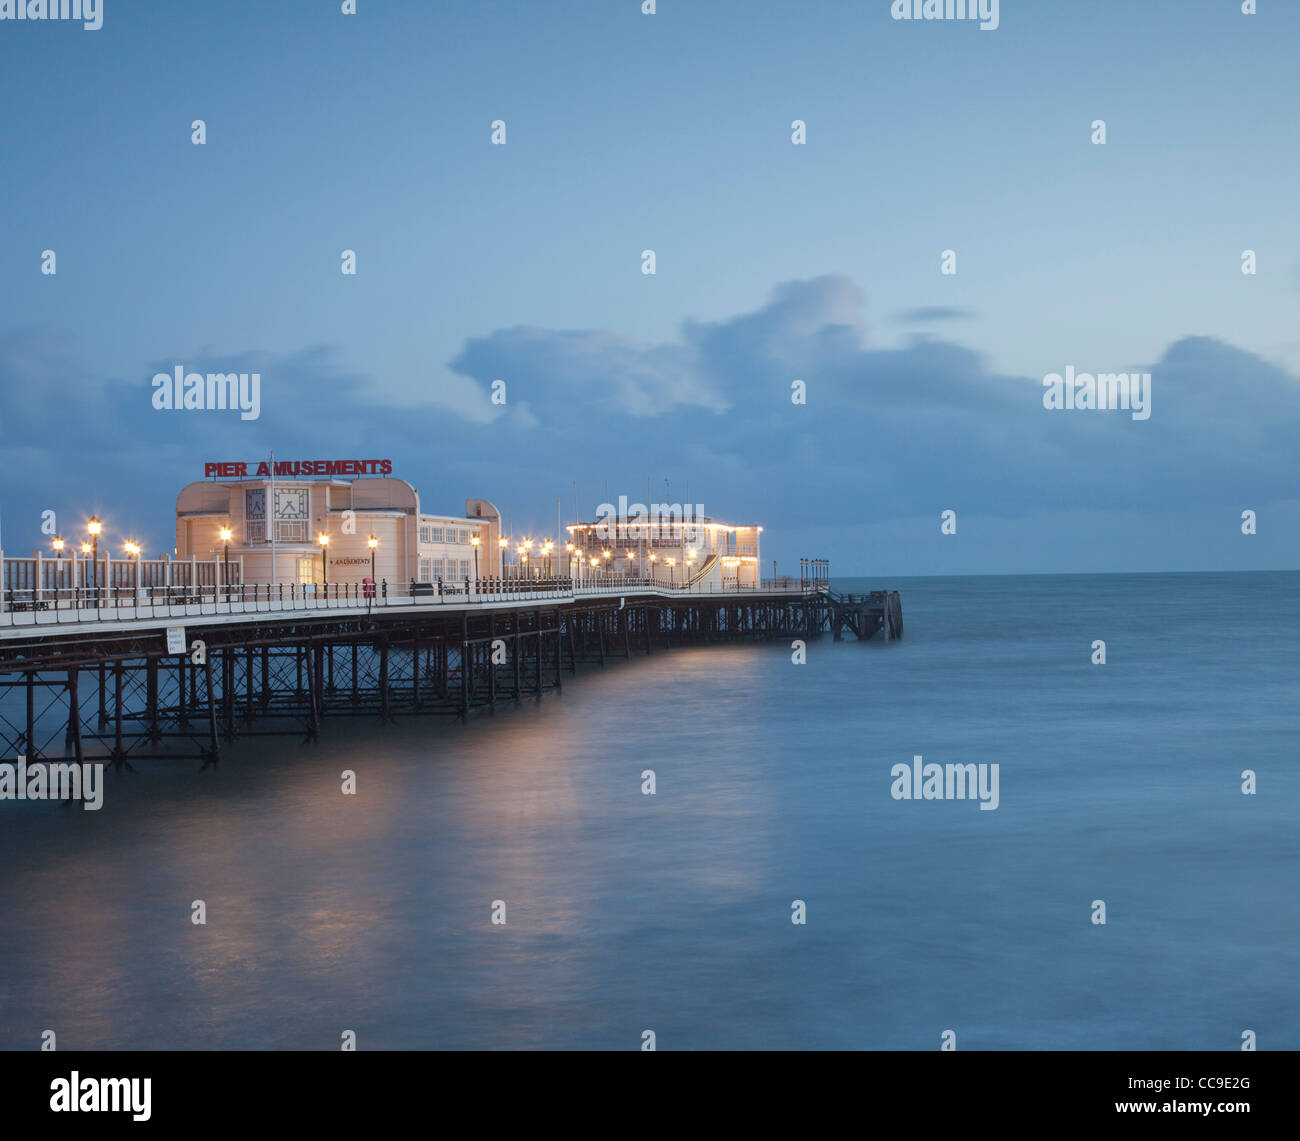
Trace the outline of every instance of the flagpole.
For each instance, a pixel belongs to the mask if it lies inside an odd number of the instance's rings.
[[[270,471],[271,477],[269,501],[266,512],[267,524],[270,533],[271,551],[271,585],[278,583],[276,572],[276,541],[275,518],[275,464],[273,450],[270,454]]]

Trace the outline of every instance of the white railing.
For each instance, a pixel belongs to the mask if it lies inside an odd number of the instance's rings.
[[[457,583],[401,583],[265,584],[185,583],[168,585],[84,586],[36,589],[6,589],[0,609],[0,630],[183,618],[320,611],[372,612],[393,607],[440,608],[552,601],[573,601],[591,597],[653,595],[666,597],[773,594],[797,597],[817,592],[813,585],[721,587],[716,583],[676,583],[602,573],[584,578],[462,580]]]
[[[106,588],[114,590],[149,587],[237,585],[242,579],[242,558],[235,556],[226,559],[224,552],[215,552],[208,558],[171,559],[113,558],[106,552],[100,556],[52,557],[39,552],[29,557],[5,557],[0,572],[0,588],[5,596],[28,597],[38,601],[71,591]]]

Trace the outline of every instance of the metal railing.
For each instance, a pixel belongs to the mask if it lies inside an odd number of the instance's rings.
[[[652,594],[666,596],[782,594],[798,597],[816,592],[812,587],[759,585],[721,587],[716,583],[685,583],[600,573],[583,578],[515,579],[488,578],[441,582],[295,584],[185,584],[166,586],[88,586],[5,590],[0,608],[0,629],[211,616],[334,610],[367,612],[390,607],[419,607],[470,606],[550,600],[577,600],[589,597]]]

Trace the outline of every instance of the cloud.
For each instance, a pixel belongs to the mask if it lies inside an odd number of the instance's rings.
[[[898,321],[905,324],[932,324],[973,319],[977,316],[976,312],[964,308],[941,306],[927,306],[907,310],[897,316]]]
[[[613,334],[597,331],[555,331],[526,327],[515,327],[470,340],[451,364],[452,371],[473,379],[488,389],[495,380],[505,380],[507,395],[520,381],[526,386],[527,400],[581,407],[593,413],[626,413],[638,416],[660,416],[680,408],[706,408],[721,412],[727,405],[698,372],[694,355],[687,346],[662,345],[643,348]]]
[[[172,496],[209,459],[326,457],[393,458],[396,470],[420,486],[430,510],[453,510],[466,495],[486,495],[517,519],[553,520],[557,496],[570,514],[575,479],[583,515],[609,495],[644,496],[648,477],[657,497],[666,477],[716,516],[762,521],[771,533],[817,525],[845,528],[913,517],[934,517],[945,508],[1006,519],[1050,517],[1053,512],[1110,512],[1148,519],[1161,512],[1211,510],[1233,513],[1293,495],[1300,474],[1294,441],[1300,433],[1300,383],[1294,375],[1248,351],[1206,336],[1183,337],[1152,364],[1109,360],[1100,341],[1078,370],[1152,372],[1152,417],[1140,423],[1124,412],[1050,412],[1043,409],[1041,378],[999,374],[980,354],[952,340],[929,338],[899,348],[869,344],[863,296],[848,279],[830,276],[779,285],[759,309],[714,322],[686,321],[675,339],[642,346],[614,332],[517,326],[470,338],[450,367],[482,390],[491,418],[459,416],[438,405],[391,405],[376,398],[367,378],[340,367],[335,351],[320,346],[281,356],[252,352],[147,364],[137,377],[86,383],[87,369],[47,332],[26,329],[0,337],[0,405],[7,413],[0,445],[0,464],[37,484],[6,482],[6,508],[32,514],[52,498],[81,510],[109,510],[108,495],[169,528]],[[199,371],[261,371],[263,378],[262,419],[251,423],[223,413],[163,413],[150,408],[149,377],[177,363]],[[486,396],[494,379],[506,379],[508,403],[493,410]],[[791,403],[791,382],[807,385],[807,404]]]

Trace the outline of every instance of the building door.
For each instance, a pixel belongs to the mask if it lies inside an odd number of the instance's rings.
[[[299,556],[297,568],[297,582],[301,584],[310,584],[316,581],[315,573],[316,569],[316,557],[312,555]]]

